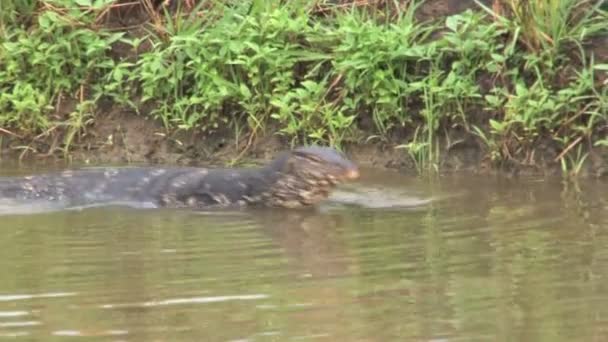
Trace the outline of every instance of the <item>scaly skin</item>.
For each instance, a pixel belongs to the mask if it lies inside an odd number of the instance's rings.
[[[269,164],[260,168],[242,169],[212,169],[188,167],[146,167],[124,168],[100,168],[73,170],[56,173],[14,178],[0,178],[0,199],[24,202],[31,201],[46,201],[65,207],[99,205],[124,202],[137,203],[145,203],[154,207],[193,208],[203,209],[207,208],[250,205],[291,208],[311,206],[327,198],[334,187],[339,183],[358,178],[359,174],[358,167],[335,149],[324,147],[302,147],[281,154]]]

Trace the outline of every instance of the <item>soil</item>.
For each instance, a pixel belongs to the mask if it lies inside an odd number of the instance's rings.
[[[73,144],[68,155],[64,155],[58,147],[67,133],[57,130],[36,139],[26,139],[0,131],[0,156],[5,159],[17,159],[32,162],[36,161],[95,165],[108,164],[157,164],[221,166],[260,163],[272,158],[279,151],[289,148],[289,143],[270,129],[264,134],[258,134],[253,144],[246,146],[246,139],[237,140],[232,131],[226,130],[207,135],[197,131],[181,132],[168,132],[159,121],[154,120],[144,114],[137,114],[107,103],[95,117],[94,121]],[[441,152],[440,171],[445,172],[456,172],[463,171],[481,174],[505,172],[509,175],[528,174],[555,174],[561,172],[560,165],[554,159],[560,152],[548,141],[535,147],[535,152],[526,163],[516,162],[499,165],[492,164],[482,142],[456,128],[450,128],[440,142]],[[400,132],[389,141],[375,141],[344,145],[345,152],[356,162],[366,166],[395,169],[408,173],[416,173],[416,165],[405,149],[396,148],[400,142],[407,141],[413,132]],[[418,11],[418,17],[423,18],[451,15],[475,6],[474,0],[427,0]],[[608,149],[604,148],[591,149],[583,175],[608,176]],[[598,63],[608,63],[608,37],[592,43],[588,48],[594,52]],[[491,1],[485,0],[484,4],[491,5]],[[121,54],[120,47],[115,53]],[[142,113],[148,112],[143,108]]]
[[[115,109],[99,115],[95,121],[71,148],[71,153],[67,157],[57,149],[53,150],[53,142],[62,141],[65,132],[55,131],[51,136],[32,141],[6,135],[2,141],[2,160],[19,159],[25,163],[92,165],[158,164],[200,166],[243,166],[263,163],[271,159],[280,151],[290,148],[289,142],[269,130],[268,134],[258,135],[252,145],[246,146],[246,139],[236,140],[231,132],[218,132],[212,135],[195,132],[168,132],[161,123],[144,116]],[[469,134],[452,131],[449,139],[441,139],[440,169],[443,173],[466,172],[477,174],[493,174],[498,173],[514,176],[528,174],[557,175],[560,171],[559,164],[553,160],[559,152],[549,144],[536,146],[536,157],[529,164],[515,163],[497,166],[490,163],[482,143]],[[345,153],[359,165],[368,167],[394,169],[404,173],[416,174],[416,164],[404,149],[397,148],[397,142],[384,142],[350,143],[344,146]],[[592,150],[582,176],[608,176],[608,151],[604,148]],[[21,146],[30,146],[25,154]]]

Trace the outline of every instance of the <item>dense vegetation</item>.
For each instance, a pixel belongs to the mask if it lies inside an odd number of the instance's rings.
[[[420,170],[437,168],[441,150],[472,137],[482,142],[495,165],[507,163],[534,164],[536,150],[541,143],[552,147],[565,172],[576,174],[591,149],[608,145],[608,64],[590,53],[594,38],[608,34],[608,16],[600,1],[560,0],[533,1],[517,0],[496,0],[491,9],[479,4],[478,9],[430,21],[417,19],[418,2],[397,2],[374,6],[360,3],[333,5],[319,1],[199,1],[40,0],[3,0],[0,5],[0,128],[4,134],[37,138],[62,130],[62,148],[68,151],[71,143],[95,120],[103,117],[102,103],[112,103],[161,120],[168,129],[212,131],[226,126],[251,138],[272,128],[297,143],[320,142],[335,145],[374,138],[395,141],[412,156]]]

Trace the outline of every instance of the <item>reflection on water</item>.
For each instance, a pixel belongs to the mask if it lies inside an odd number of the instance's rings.
[[[608,233],[608,184],[599,182],[581,183],[578,188],[554,180],[482,178],[471,176],[453,176],[430,182],[395,174],[368,171],[361,183],[348,187],[317,210],[267,210],[205,213],[180,210],[140,210],[121,207],[1,216],[0,228],[0,336],[26,340],[69,340],[95,337],[112,340],[147,341],[285,341],[298,340],[333,341],[600,341],[608,339]]]

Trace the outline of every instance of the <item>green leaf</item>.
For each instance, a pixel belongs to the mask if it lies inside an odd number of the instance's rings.
[[[493,130],[497,132],[497,133],[501,133],[504,129],[505,123],[496,121],[496,120],[491,119],[490,118],[489,123]]]
[[[243,83],[242,82],[239,86],[239,90],[244,99],[250,99],[251,97],[251,89],[250,91],[248,86]]]
[[[39,24],[42,29],[48,29],[52,28],[52,24],[60,22],[60,17],[54,12],[48,11],[41,15],[38,19]]]
[[[38,22],[39,26],[43,29],[47,29],[50,27],[51,21],[48,17],[47,15],[42,15],[38,17]]]
[[[74,0],[76,4],[80,6],[91,7],[92,5],[92,1],[90,0]]]
[[[608,71],[608,64],[597,64],[592,67],[597,70]]]
[[[506,57],[505,56],[493,53],[492,52],[491,56],[493,60],[498,62],[501,63],[505,61],[506,59]]]
[[[456,30],[457,32],[458,20],[460,16],[456,15],[452,15],[452,16],[447,17],[446,22],[446,26],[451,30],[455,32]]]
[[[516,85],[516,94],[519,96],[523,96],[527,94],[528,92],[527,88],[526,87],[523,83],[519,82]]]
[[[492,95],[486,95],[485,98],[486,102],[492,106],[500,106],[501,102],[498,96]]]

